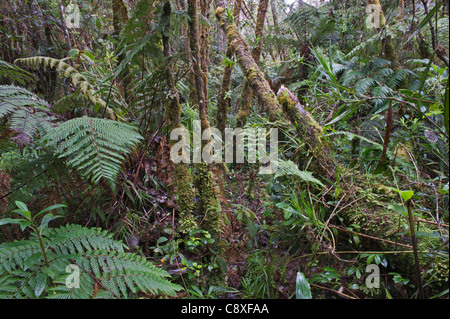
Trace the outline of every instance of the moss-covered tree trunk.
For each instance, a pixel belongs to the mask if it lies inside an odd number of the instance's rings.
[[[211,29],[210,25],[206,23],[199,24],[199,45],[200,63],[200,67],[202,71],[203,79],[203,88],[204,94],[207,99],[208,96],[208,74],[210,61],[209,57],[210,43],[209,36],[210,38],[210,29]],[[211,1],[209,0],[199,0],[199,13],[204,17],[208,17],[210,9]]]
[[[384,46],[383,54],[384,58],[392,62],[394,66],[398,63],[398,57],[394,45],[390,36],[386,36],[383,40],[383,48]],[[379,0],[367,0],[367,5],[374,5],[377,9],[378,16],[379,18],[377,30],[379,31],[380,30],[386,26],[386,19],[381,5]]]
[[[225,67],[223,73],[220,92],[217,102],[217,112],[216,119],[217,127],[221,132],[223,137],[225,135],[225,129],[227,120],[228,108],[230,103],[230,99],[227,94],[231,87],[231,80],[233,65],[229,63]],[[233,11],[233,15],[236,26],[239,24],[239,15],[241,8],[242,0],[236,0],[234,4]],[[227,40],[226,51],[226,59],[231,60],[233,56],[233,52],[230,44]]]
[[[224,8],[219,6],[216,8],[216,16],[222,27],[226,32],[228,40],[237,58],[239,64],[251,88],[263,110],[269,114],[269,120],[274,121],[281,119],[288,119],[295,125],[300,136],[308,145],[317,162],[317,173],[327,179],[333,181],[335,177],[335,162],[327,144],[322,140],[321,135],[323,131],[321,127],[313,118],[298,102],[293,94],[286,89],[282,90],[278,99],[265,78],[265,74],[260,69],[254,58],[253,54],[234,26],[224,18]]]
[[[325,196],[337,201],[335,212],[345,225],[356,224],[360,227],[359,234],[365,239],[371,242],[371,248],[389,250],[400,250],[411,249],[399,234],[399,225],[408,222],[387,208],[395,200],[396,195],[381,187],[368,195],[368,189],[370,185],[365,178],[353,173],[347,173],[346,169],[337,163],[332,145],[328,144],[323,136],[323,129],[303,107],[295,96],[286,88],[282,87],[278,93],[278,98],[271,89],[263,73],[259,68],[252,55],[250,49],[232,24],[227,21],[224,16],[224,8],[220,5],[223,1],[217,1],[218,5],[215,13],[222,27],[226,31],[228,40],[231,45],[239,63],[258,101],[268,113],[271,121],[279,119],[288,120],[294,125],[301,140],[307,144],[313,156],[312,165],[308,169],[312,171],[326,183]],[[406,254],[399,254],[400,258],[392,258],[398,267],[397,269],[407,274],[410,270],[411,255]],[[333,199],[329,195],[334,193],[340,195]],[[336,181],[338,169],[340,173],[339,181]],[[332,191],[339,187],[339,192]]]
[[[269,0],[260,0],[258,5],[257,18],[255,29],[255,37],[257,41],[256,45],[252,51],[252,56],[257,65],[260,59],[263,47],[263,35],[264,23],[268,7]],[[243,87],[240,99],[240,103],[239,112],[236,117],[237,127],[241,127],[245,126],[251,107],[253,96],[252,90],[248,80],[246,77],[243,84]]]
[[[252,53],[246,42],[241,37],[234,26],[230,22],[225,19],[224,14],[225,10],[223,6],[218,6],[215,13],[217,18],[227,37],[227,40],[230,44],[235,55],[236,55],[239,65],[243,71],[244,75],[249,81],[251,88],[255,91],[258,100],[264,111],[268,111],[271,120],[277,120],[282,113],[280,106],[279,106],[275,95],[265,78],[265,76],[253,58]],[[217,1],[220,3],[224,1]]]
[[[129,17],[128,16],[128,11],[126,6],[122,0],[112,0],[113,18],[113,35],[118,38],[119,37],[123,27],[128,21]],[[116,80],[119,86],[122,86],[125,101],[128,101],[128,92],[127,88],[130,84],[131,78],[126,76],[128,74],[129,70],[128,66],[125,66],[122,72],[118,76]],[[120,53],[117,58],[117,64],[119,65],[123,61],[125,57],[125,53]]]
[[[211,247],[216,257],[222,258],[223,248],[221,236],[223,223],[220,205],[217,190],[210,166],[210,165],[203,161],[197,165],[198,177],[195,182],[199,195],[200,210],[202,215],[202,219],[198,226],[210,233],[214,242]],[[199,108],[199,113],[201,128],[201,132],[204,132],[210,128],[208,117],[208,97],[205,88],[205,78],[204,69],[201,65],[199,37],[198,8],[199,0],[188,0],[189,30],[189,42],[192,59],[191,60]],[[223,284],[224,277],[220,267],[214,273],[220,276],[211,276],[207,279],[214,282],[210,284],[220,285]],[[202,140],[202,150],[209,140]]]
[[[176,192],[176,199],[180,215],[179,218],[179,231],[182,233],[187,233],[192,229],[197,229],[198,226],[193,215],[195,204],[194,198],[195,194],[194,189],[194,182],[187,163],[176,163],[174,166],[174,172]],[[179,93],[176,87],[171,60],[171,51],[170,40],[166,33],[163,33],[163,51],[167,66],[166,70],[167,85],[170,91],[168,104],[167,107],[167,118],[169,125],[171,131],[182,126],[180,121],[181,109],[179,98]],[[166,20],[169,28],[170,26],[171,7],[169,1],[164,4],[162,18]],[[171,143],[174,144],[176,140]]]

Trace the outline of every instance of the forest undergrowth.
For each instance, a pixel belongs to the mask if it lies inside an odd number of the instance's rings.
[[[0,298],[247,299],[448,299],[449,156],[448,1],[347,1],[217,0],[111,1],[20,0],[3,2],[0,8]],[[219,156],[220,162],[205,161],[217,149],[207,148],[230,130],[237,134],[231,142],[243,147]],[[268,142],[256,151],[251,148],[264,139]],[[180,130],[193,139],[181,138]],[[229,145],[224,138],[219,147]],[[231,153],[232,161],[222,161]],[[248,132],[263,132],[259,137]],[[242,130],[248,136],[240,140]]]

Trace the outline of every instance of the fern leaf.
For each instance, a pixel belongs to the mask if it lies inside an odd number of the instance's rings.
[[[53,229],[48,229],[43,237],[49,261],[49,267],[44,266],[43,258],[37,258],[37,254],[40,250],[40,245],[35,235],[29,240],[0,244],[0,298],[34,298],[41,295],[48,298],[55,299],[119,298],[127,298],[130,292],[142,291],[155,294],[160,293],[173,296],[182,287],[169,281],[170,275],[165,271],[158,268],[141,256],[123,251],[125,245],[121,242],[113,239],[111,234],[98,228],[89,228],[78,225],[68,225]],[[70,273],[65,269],[69,265],[78,269],[78,281],[72,285],[67,284]]]
[[[0,118],[11,115],[10,128],[18,133],[13,139],[19,144],[29,144],[34,136],[40,131],[44,132],[48,130],[52,127],[52,122],[57,118],[49,111],[51,107],[47,102],[25,89],[11,85],[0,86]]]
[[[311,182],[321,186],[322,187],[324,186],[322,182],[314,177],[313,177],[311,172],[303,171],[299,170],[297,165],[293,162],[290,160],[284,161],[286,160],[279,159],[278,162],[278,168],[273,178],[277,178],[281,176],[288,175],[295,176],[306,182]]]
[[[78,170],[82,176],[88,178],[96,185],[103,177],[114,189],[114,184],[126,155],[131,151],[142,138],[142,137],[132,125],[127,124],[110,120],[86,117],[82,117],[67,121],[54,128],[42,138],[47,141],[47,145],[55,147],[60,158],[65,156],[67,165]]]
[[[83,96],[94,103],[94,110],[96,107],[100,107],[106,111],[110,119],[117,119],[114,111],[107,106],[105,101],[102,100],[96,93],[93,87],[82,74],[78,72],[75,68],[71,66],[67,63],[61,60],[49,57],[35,56],[36,57],[24,58],[18,59],[13,62],[16,64],[24,64],[36,68],[40,67],[40,66],[52,68],[56,68],[57,72],[63,76],[71,79],[74,86],[79,88],[83,92]]]
[[[367,93],[370,88],[376,84],[376,80],[372,78],[368,77],[367,77],[358,81],[355,85],[355,91],[359,93]]]
[[[33,74],[26,71],[17,66],[4,61],[0,59],[0,79],[4,78],[8,78],[12,80],[16,81],[20,84],[25,86],[26,82],[31,82],[36,80],[36,78]]]
[[[410,71],[406,69],[398,69],[400,70],[396,70],[393,75],[390,79],[387,84],[390,88],[395,89],[397,88],[402,81],[406,79],[407,75],[410,74]]]

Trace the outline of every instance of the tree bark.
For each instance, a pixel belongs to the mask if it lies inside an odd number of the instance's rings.
[[[64,15],[64,10],[62,1],[63,0],[59,1],[58,5],[61,17],[61,24],[63,31],[67,47],[67,49],[69,52],[72,48],[70,36],[70,34],[67,27],[66,21]]]
[[[233,65],[227,64],[224,69],[223,74],[219,95],[217,103],[217,112],[216,119],[217,127],[221,132],[223,137],[225,134],[225,129],[227,120],[228,108],[230,103],[230,99],[227,95],[227,93],[230,89],[231,85],[231,80]],[[239,16],[241,8],[242,0],[236,0],[234,4],[233,13],[234,20],[237,26],[239,23]],[[233,56],[233,52],[230,44],[227,40],[226,53],[226,58],[231,60]]]
[[[188,0],[188,14],[190,18],[189,23],[189,41],[191,56],[191,64],[193,68],[194,84],[195,84],[196,94],[198,99],[199,113],[201,124],[202,132],[210,127],[207,115],[207,111],[208,103],[204,88],[204,76],[203,71],[201,65],[200,55],[199,34],[198,11],[198,1],[194,0]]]
[[[393,42],[392,44],[392,39],[390,36],[386,36],[383,40],[384,52],[384,58],[392,62],[394,66],[398,64],[398,57]],[[379,0],[367,0],[367,4],[370,5],[375,5],[378,9],[380,20],[377,22],[379,22],[379,26],[378,30],[385,28],[386,24],[386,19],[381,5]]]
[[[178,163],[174,165],[174,170],[176,199],[180,216],[179,231],[184,234],[188,234],[190,230],[199,228],[193,215],[193,212],[195,207],[193,182],[193,178],[186,163]],[[166,33],[163,33],[162,41],[163,43],[163,53],[166,60],[167,68],[166,79],[167,77],[167,84],[170,91],[168,104],[167,107],[167,118],[169,125],[171,131],[182,126],[180,121],[181,109],[179,98],[179,93],[176,87],[172,64],[170,60],[171,52],[170,40]],[[170,25],[171,6],[169,0],[164,4],[162,17],[167,20]],[[172,145],[176,142],[173,140]]]
[[[209,56],[210,42],[209,44],[210,27],[209,25],[201,24],[199,29],[200,33],[199,43],[200,53],[200,66],[202,71],[203,79],[203,88],[204,94],[207,99],[208,95],[208,74],[210,61]],[[210,9],[210,0],[200,0],[200,12],[204,18],[208,18]]]
[[[309,169],[333,183],[336,179],[336,168],[337,164],[330,144],[322,138],[323,128],[315,120],[308,111],[305,110],[298,100],[295,95],[282,85],[278,93],[278,100],[291,122],[295,125],[297,133],[308,146],[309,150],[315,159]]]
[[[225,20],[223,15],[224,11],[223,7],[218,6],[216,10],[216,17],[220,21],[222,28],[226,31],[228,40],[236,56],[240,66],[244,73],[247,81],[257,98],[264,111],[268,112],[270,121],[275,121],[288,118],[295,126],[301,139],[307,143],[312,153],[316,160],[317,165],[315,168],[318,175],[333,182],[335,179],[335,161],[328,145],[322,140],[321,136],[323,129],[301,105],[293,94],[285,88],[280,90],[278,99],[272,90],[263,73],[255,61],[251,51],[245,42],[232,24]]]
[[[259,62],[262,51],[263,45],[263,35],[264,23],[268,7],[269,0],[259,0],[258,10],[255,31],[255,37],[257,42],[256,46],[252,49],[252,56],[257,65]],[[236,117],[237,123],[237,127],[241,127],[245,126],[248,117],[250,112],[253,96],[252,90],[249,84],[247,79],[245,79],[240,99],[240,105],[239,112]]]
[[[215,252],[217,258],[222,258],[223,248],[221,236],[223,223],[220,205],[218,198],[218,193],[211,170],[210,165],[203,161],[197,165],[198,173],[198,177],[195,183],[199,193],[199,198],[200,210],[203,216],[202,222],[199,226],[210,233],[213,240],[212,248]],[[198,7],[198,1],[194,0],[188,0],[189,29],[189,40],[192,57],[191,62],[193,66],[195,85],[198,98],[199,108],[199,114],[201,125],[201,133],[210,128],[207,109],[207,97],[204,82],[205,77],[201,67],[199,53],[200,49],[199,42]],[[222,269],[219,269],[213,273],[218,276],[211,276],[207,279],[211,282],[217,281],[223,284],[224,277]],[[209,142],[202,139],[202,148]]]
[[[117,37],[119,37],[123,27],[128,21],[128,12],[127,8],[123,2],[123,0],[112,0],[113,22],[113,34]],[[122,72],[118,76],[116,81],[123,87],[123,94],[125,101],[128,101],[128,91],[127,89],[130,83],[131,78],[124,76],[124,75],[128,74],[129,70],[128,66],[125,66]],[[121,64],[125,57],[125,53],[121,53],[117,59],[117,65]]]
[[[409,245],[401,243],[405,242],[398,231],[400,216],[394,214],[386,206],[396,200],[396,195],[385,189],[373,189],[373,185],[367,181],[367,177],[355,174],[336,162],[332,147],[322,137],[323,129],[303,107],[294,95],[287,88],[281,87],[278,93],[278,98],[271,89],[262,72],[255,61],[248,46],[232,24],[224,18],[224,12],[223,1],[217,1],[216,16],[224,30],[240,65],[251,87],[259,102],[268,113],[270,121],[288,118],[296,128],[299,138],[307,144],[313,156],[312,165],[308,168],[326,184],[326,188],[322,194],[324,203],[331,199],[329,194],[335,188],[341,191],[335,193],[333,200],[337,202],[332,215],[339,215],[344,225],[356,224],[360,226],[359,236],[369,241],[369,247],[377,249],[393,250],[410,249]],[[410,273],[411,256],[407,254],[400,254],[391,256],[393,262],[399,270],[406,274]],[[337,176],[336,169],[340,169],[339,181],[336,181]],[[372,188],[370,197],[367,190],[368,186]],[[350,230],[332,226],[345,232]]]

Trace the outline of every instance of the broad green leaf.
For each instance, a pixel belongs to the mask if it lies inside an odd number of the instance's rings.
[[[23,220],[25,221],[19,223],[19,225],[22,231],[24,231],[28,226],[32,225],[32,222],[31,221],[27,221]]]
[[[301,272],[297,272],[296,285],[296,299],[312,299],[311,292],[310,284],[309,283]]]
[[[21,210],[24,211],[29,211],[28,207],[22,202],[20,201],[15,201],[16,206]]]
[[[78,55],[79,55],[80,51],[77,49],[71,49],[68,53],[68,54],[70,57],[74,57]]]
[[[36,217],[48,211],[59,208],[67,207],[66,205],[62,204],[57,204],[50,206],[42,210],[34,216]]]
[[[401,191],[400,194],[402,197],[404,201],[406,201],[412,198],[414,194],[414,191]]]
[[[95,62],[95,58],[93,54],[87,51],[85,51],[81,54],[86,58],[87,58],[88,62],[93,63]]]
[[[15,203],[18,208],[18,209],[13,210],[13,212],[17,213],[24,217],[28,220],[32,219],[31,218],[31,213],[28,208],[23,202],[17,201]]]
[[[41,231],[45,228],[46,228],[49,222],[55,219],[63,217],[61,216],[55,216],[51,213],[47,213],[42,219],[41,224],[39,228]]]
[[[26,222],[26,220],[22,219],[5,218],[4,218],[0,220],[0,226],[8,224],[20,224],[24,222]]]
[[[406,209],[403,205],[393,204],[392,204],[388,206],[388,209],[391,209],[405,216],[408,216],[408,213]]]

